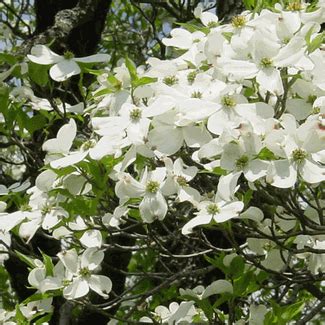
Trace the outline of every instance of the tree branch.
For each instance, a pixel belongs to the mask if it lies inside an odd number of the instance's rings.
[[[24,42],[20,50],[20,54],[25,55],[30,52],[31,48],[36,44],[45,44],[49,43],[54,40],[57,42],[64,41],[68,37],[72,30],[93,19],[95,15],[97,7],[99,4],[100,0],[79,0],[78,4],[74,8],[70,9],[65,9],[58,11],[55,17],[54,25],[48,28],[48,29]]]

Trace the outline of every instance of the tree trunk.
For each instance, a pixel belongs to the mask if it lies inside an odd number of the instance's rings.
[[[232,17],[233,17],[239,14],[246,9],[245,8],[245,7],[242,1],[243,0],[217,0],[216,13],[220,20],[224,20],[222,21],[227,22],[231,21]]]

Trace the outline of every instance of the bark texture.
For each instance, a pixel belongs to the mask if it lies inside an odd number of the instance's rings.
[[[217,0],[216,12],[220,20],[222,20],[226,22],[229,22],[232,18],[233,17],[239,14],[246,9],[245,8],[245,7],[242,1],[243,0]]]
[[[23,44],[22,53],[27,54],[33,45],[38,44],[46,44],[53,42],[51,48],[60,53],[69,50],[73,52],[78,56],[85,56],[95,52],[100,40],[103,29],[105,25],[106,16],[112,0],[35,0],[36,28],[34,35]]]

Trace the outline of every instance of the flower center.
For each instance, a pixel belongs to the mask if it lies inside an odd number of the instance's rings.
[[[303,162],[308,155],[306,151],[302,149],[298,148],[298,149],[293,150],[292,155],[293,160],[299,164]]]
[[[244,26],[246,23],[246,17],[245,17],[241,15],[237,15],[232,18],[232,26],[236,28],[240,28]]]
[[[220,212],[220,210],[218,206],[216,205],[218,204],[213,203],[211,204],[209,204],[206,209],[208,213],[208,214],[213,215],[214,215]]]
[[[94,147],[96,143],[95,140],[90,140],[88,141],[87,141],[83,144],[81,148],[83,149],[81,150],[87,151],[85,150],[89,150],[89,149]]]
[[[228,95],[227,95],[223,97],[221,102],[223,106],[227,107],[228,108],[232,108],[236,106],[236,102],[232,96]]]
[[[69,51],[65,51],[63,55],[66,60],[70,60],[74,58],[74,56],[73,52]]]
[[[140,120],[142,115],[142,113],[141,109],[137,108],[136,108],[132,110],[131,109],[129,116],[131,120],[131,121],[136,122]]]
[[[23,211],[30,211],[28,212],[32,211],[32,207],[31,206],[27,204],[24,204],[20,206],[20,210]]]
[[[160,183],[156,181],[151,181],[153,180],[149,181],[146,185],[146,192],[154,194],[158,192]]]
[[[187,79],[190,84],[192,84],[194,82],[197,75],[197,72],[196,71],[192,71],[187,75]]]
[[[84,278],[90,277],[91,275],[91,274],[90,270],[86,267],[82,268],[79,270],[79,272],[80,276]]]
[[[272,67],[273,63],[273,61],[269,58],[264,57],[264,59],[263,57],[260,61],[260,65],[264,68],[268,68]]]
[[[165,77],[163,80],[163,81],[166,85],[171,86],[177,83],[178,81],[177,77],[175,76],[167,76],[169,77]]]
[[[242,156],[238,159],[236,161],[236,167],[240,169],[242,169],[246,166],[247,166],[249,160],[248,156],[244,155]]]
[[[50,212],[52,207],[50,205],[46,205],[42,207],[41,212],[43,216]]]
[[[54,104],[58,106],[62,104],[62,100],[59,98],[57,97],[53,99]]]
[[[210,21],[209,23],[208,21],[207,27],[210,28],[214,28],[218,26],[219,24],[218,23],[214,21]]]
[[[307,103],[313,104],[317,98],[317,96],[315,95],[309,95],[307,99]]]
[[[288,10],[294,11],[298,11],[302,10],[302,6],[300,2],[301,1],[296,1],[289,3],[287,7]]]
[[[201,93],[203,92],[198,91],[194,91],[191,95],[192,98],[196,98],[201,99],[203,94]]]
[[[177,176],[177,180],[176,178],[177,183],[181,186],[187,186],[187,181],[185,177],[181,176]]]

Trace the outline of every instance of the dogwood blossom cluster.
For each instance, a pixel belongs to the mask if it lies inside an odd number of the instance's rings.
[[[204,229],[226,229],[239,225],[257,232],[260,236],[247,235],[243,248],[235,253],[257,260],[256,265],[264,269],[278,272],[302,266],[316,278],[324,272],[324,252],[325,242],[323,221],[325,166],[325,50],[320,26],[325,20],[325,2],[311,9],[297,2],[297,6],[283,8],[278,3],[273,10],[263,10],[259,13],[243,12],[227,24],[220,23],[215,15],[198,9],[194,12],[201,23],[195,31],[184,28],[172,29],[170,37],[161,40],[170,50],[179,53],[177,57],[165,60],[149,58],[146,66],[137,67],[127,57],[112,73],[109,68],[100,70],[91,95],[75,109],[69,104],[61,104],[59,111],[65,115],[65,121],[54,137],[46,140],[42,146],[45,167],[36,178],[35,185],[27,190],[26,199],[19,211],[5,212],[5,204],[0,202],[0,237],[6,251],[10,246],[10,233],[14,233],[28,244],[39,230],[61,242],[62,251],[57,255],[55,265],[47,260],[30,260],[29,285],[45,297],[36,308],[44,313],[51,309],[51,295],[61,294],[68,300],[84,298],[91,290],[108,300],[113,286],[110,278],[100,274],[107,238],[131,220],[147,225],[175,218],[175,207],[182,204],[188,207],[187,212],[175,225],[184,237],[190,237]],[[157,307],[139,321],[151,323],[153,318],[167,324],[209,322],[206,314],[195,303],[214,295],[235,293],[230,281],[221,280],[196,290],[181,289],[181,296],[194,298]],[[53,81],[66,82],[73,76],[86,72],[87,64],[108,61],[108,56],[100,54],[84,58],[74,58],[72,54],[58,55],[44,45],[36,45],[27,57],[29,61],[44,66]],[[31,110],[51,112],[51,103],[30,93],[24,96]],[[262,321],[269,310],[264,306],[252,304],[245,314],[251,325],[257,317]],[[101,196],[97,206],[79,206],[84,198]],[[79,117],[88,119],[88,133],[79,129]],[[19,308],[25,316],[35,310],[27,305]],[[296,206],[286,205],[286,198],[298,197]],[[282,202],[284,206],[272,206],[272,194],[276,202]],[[114,197],[114,204],[105,202],[107,197]],[[257,201],[270,206],[267,212]],[[104,168],[105,177],[96,175]],[[14,89],[10,96],[15,101]],[[289,258],[289,247],[294,249]]]

